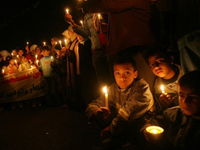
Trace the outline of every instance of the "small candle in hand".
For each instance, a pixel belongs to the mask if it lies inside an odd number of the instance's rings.
[[[83,28],[83,21],[81,19],[80,22]]]
[[[6,70],[2,69],[2,73],[4,76],[5,71]]]
[[[163,84],[162,86],[161,84],[161,90],[163,94],[165,93],[164,88]]]
[[[107,88],[106,85],[103,89],[103,90],[105,94],[105,107],[109,108],[108,107],[108,97]]]
[[[156,142],[161,138],[162,134],[164,131],[164,129],[158,126],[150,126],[146,128],[146,130],[149,135],[149,140],[155,142]]]
[[[69,9],[66,9],[66,13],[69,13]]]

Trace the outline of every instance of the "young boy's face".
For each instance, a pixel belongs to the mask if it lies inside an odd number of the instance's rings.
[[[189,115],[187,116],[199,115],[200,113],[200,93],[196,93],[195,90],[187,87],[182,87],[178,86],[179,96],[179,103],[182,110],[184,114]]]
[[[167,61],[164,57],[157,55],[149,57],[148,62],[149,65],[153,73],[157,76],[165,79],[169,79],[174,75],[174,71],[171,64],[172,62],[168,60]]]
[[[118,64],[114,65],[114,74],[116,82],[121,89],[127,89],[134,80],[136,77],[137,79],[138,73],[138,72],[134,70],[134,69],[131,63],[126,63],[128,64]]]
[[[19,56],[22,56],[24,54],[23,50],[19,50],[18,53]]]
[[[28,62],[28,59],[26,57],[22,57],[22,61],[24,62]]]
[[[49,56],[50,52],[51,51],[46,50],[42,50],[42,53],[44,57],[47,56]]]

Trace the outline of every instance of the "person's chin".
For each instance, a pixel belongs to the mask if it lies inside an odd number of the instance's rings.
[[[188,116],[192,116],[193,114],[191,110],[192,109],[187,108],[183,108],[182,110],[184,114]]]

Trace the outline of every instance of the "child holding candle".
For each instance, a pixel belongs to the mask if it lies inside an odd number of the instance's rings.
[[[20,72],[31,68],[31,64],[29,63],[27,58],[24,56],[22,56],[22,62],[19,66],[19,70],[18,68],[19,72]]]
[[[153,49],[147,54],[146,59],[150,68],[152,71],[156,76],[155,80],[154,81],[153,88],[152,92],[154,97],[155,103],[155,113],[158,114],[162,114],[162,111],[167,108],[179,105],[178,100],[177,85],[176,85],[178,80],[182,75],[182,74],[180,66],[174,63],[174,57],[168,52],[164,49],[163,49],[159,47]]]
[[[45,79],[45,80],[47,87],[47,92],[45,97],[46,99],[46,103],[48,106],[52,106],[56,104],[58,100],[57,101],[58,96],[57,98],[55,91],[56,93],[55,86],[55,75],[53,67],[54,69],[54,60],[50,55],[50,50],[51,50],[50,46],[47,45],[42,47],[42,53],[44,57],[40,60],[40,69],[42,72]],[[52,90],[54,92],[54,96],[52,92]]]
[[[154,102],[150,90],[149,86],[144,79],[137,79],[138,73],[135,62],[130,56],[120,56],[113,62],[113,67],[115,79],[116,82],[107,88],[108,98],[108,109],[105,105],[105,94],[103,94],[98,98],[90,103],[87,108],[86,112],[87,118],[89,122],[95,121],[102,127],[101,136],[107,139],[103,143],[104,147],[108,149],[115,148],[120,148],[130,137],[134,138],[135,142],[137,141],[139,132],[139,128],[144,125],[143,123],[145,117],[152,107]]]
[[[146,126],[153,125],[160,125],[165,129],[164,134],[161,141],[157,144],[157,149],[162,149],[166,150],[171,149],[187,150],[191,149],[192,150],[196,150],[200,149],[200,109],[200,79],[199,81],[200,74],[200,70],[196,70],[188,73],[184,75],[179,79],[178,84],[178,88],[179,102],[180,106],[174,107],[175,108],[166,109],[163,114],[163,118],[161,118],[156,116],[147,122]],[[149,142],[151,140],[149,136],[145,130],[143,130],[146,138]]]

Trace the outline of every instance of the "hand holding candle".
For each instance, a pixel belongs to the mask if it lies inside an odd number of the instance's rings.
[[[103,90],[105,94],[105,107],[109,108],[108,107],[108,97],[107,88],[106,85],[103,89]]]

